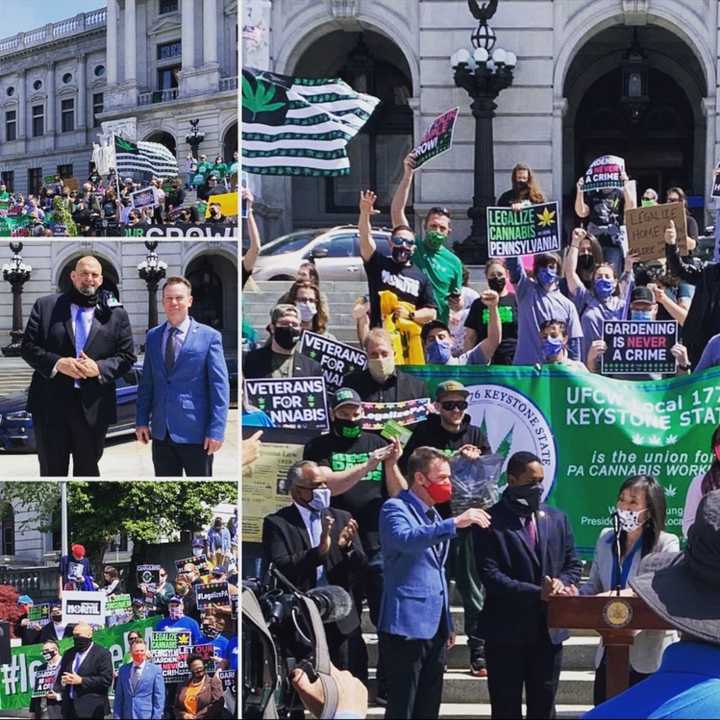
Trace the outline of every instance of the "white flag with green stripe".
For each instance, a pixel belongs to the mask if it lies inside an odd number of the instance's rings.
[[[340,79],[314,78],[297,78],[245,67],[242,80],[242,110],[243,114],[242,147],[243,169],[251,173],[277,175],[331,176],[349,174],[350,168],[346,145],[363,127],[379,102],[378,98],[357,92]]]

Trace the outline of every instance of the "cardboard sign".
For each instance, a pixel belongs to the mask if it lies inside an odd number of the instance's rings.
[[[157,189],[154,187],[147,187],[130,194],[132,208],[139,209],[146,207],[153,207],[159,204],[158,200]]]
[[[212,604],[227,606],[230,604],[228,582],[221,582],[219,583],[197,584],[194,586],[196,597],[196,603],[199,611],[204,611],[210,608]]]
[[[324,378],[312,377],[258,379],[248,379],[244,381],[248,402],[266,413],[270,418],[274,426],[291,429],[302,428],[315,429],[325,433],[329,429],[326,390]]]
[[[625,162],[623,158],[612,155],[606,155],[598,158],[593,161],[587,170],[584,177],[583,190],[585,192],[604,189],[623,188],[624,184],[622,176],[625,171]]]
[[[223,215],[227,217],[233,217],[238,215],[238,192],[232,192],[209,196],[205,213],[206,220],[210,215],[210,206],[214,204],[219,205]]]
[[[413,149],[416,170],[432,158],[447,151],[451,148],[455,124],[460,108],[455,107],[436,117],[430,127],[424,134],[419,142]]]
[[[35,676],[35,682],[33,687],[32,696],[33,698],[46,697],[47,693],[52,691],[59,668],[55,667],[36,671]]]
[[[665,257],[665,241],[664,237],[665,229],[669,226],[670,220],[674,221],[677,233],[677,244],[681,256],[687,255],[687,238],[686,215],[683,203],[670,203],[625,210],[625,223],[628,241],[629,251],[638,255],[638,261],[647,261]]]
[[[488,207],[486,211],[488,246],[488,255],[493,258],[514,257],[560,251],[561,241],[558,223],[558,203],[552,202],[543,204],[531,205],[517,211],[504,207]]]
[[[333,393],[343,385],[344,376],[357,369],[365,369],[367,362],[367,357],[366,353],[352,346],[335,340],[331,340],[321,335],[305,330],[302,334],[299,346],[299,352],[319,362],[322,368],[327,391]]]
[[[28,611],[28,620],[33,623],[43,626],[49,623],[50,619],[49,615],[50,607],[50,603],[42,603],[31,607]]]
[[[364,416],[361,422],[362,430],[382,430],[389,421],[393,420],[403,426],[412,425],[427,419],[430,397],[422,398],[398,402],[363,402]]]
[[[636,374],[659,373],[676,374],[676,360],[670,351],[677,341],[678,323],[674,320],[664,321],[604,320],[603,325],[603,339],[607,345],[607,350],[601,357],[601,374]]]
[[[63,621],[68,624],[84,622],[97,626],[105,626],[105,611],[106,597],[105,592],[62,591],[62,609]]]
[[[136,566],[137,581],[138,585],[143,584],[158,586],[160,582],[160,570],[161,566],[156,564],[144,564]]]
[[[121,235],[125,238],[153,237],[168,238],[234,238],[239,236],[239,230],[235,223],[228,224],[222,223],[203,223],[199,224],[183,223],[176,223],[172,225],[164,225],[146,224],[129,227],[123,227]]]

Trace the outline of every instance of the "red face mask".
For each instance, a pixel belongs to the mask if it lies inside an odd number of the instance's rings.
[[[432,483],[426,487],[427,492],[433,500],[435,504],[441,504],[450,501],[452,494],[452,486],[450,482],[435,483]]]
[[[133,650],[132,655],[133,660],[140,665],[145,659],[145,650]]]
[[[714,454],[718,461],[720,461],[720,445],[718,445],[714,447]]]

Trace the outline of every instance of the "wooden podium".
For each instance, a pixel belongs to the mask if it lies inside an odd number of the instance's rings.
[[[607,698],[612,697],[627,689],[629,680],[629,650],[634,640],[634,631],[645,630],[666,630],[674,628],[657,615],[638,596],[614,596],[550,596],[548,600],[548,624],[551,628],[588,629],[596,630],[602,638],[607,652]]]

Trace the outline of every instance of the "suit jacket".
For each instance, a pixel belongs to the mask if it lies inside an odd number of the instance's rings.
[[[35,302],[25,329],[21,349],[22,358],[34,369],[28,397],[28,409],[33,414],[42,415],[63,414],[68,402],[76,391],[73,379],[59,372],[51,378],[52,369],[61,357],[76,357],[74,332],[72,326],[70,294],[43,296]],[[127,312],[120,306],[109,308],[105,302],[100,302],[95,310],[84,352],[97,363],[101,374],[97,377],[80,380],[80,398],[86,420],[90,426],[109,425],[117,420],[116,407],[115,380],[130,370],[136,359],[132,334]]]
[[[197,712],[195,716],[198,720],[202,718],[208,718],[208,720],[215,720],[223,716],[224,700],[223,683],[217,674],[211,678],[207,675],[205,686],[197,696]],[[184,704],[187,691],[187,683],[181,686],[178,692],[175,703],[175,717],[180,717],[180,712],[187,712]]]
[[[268,344],[246,353],[243,359],[243,377],[252,379],[267,378],[271,376],[271,360],[272,354],[271,345]],[[292,356],[292,377],[322,377],[322,368],[318,362],[304,355],[295,352]]]
[[[449,541],[456,533],[453,518],[432,522],[427,517],[422,503],[411,491],[405,490],[383,504],[380,514],[380,541],[383,557],[384,584],[379,617],[378,631],[419,639],[431,639],[436,635],[441,621],[446,623],[448,632],[452,631],[452,625],[444,567],[449,548]]]
[[[43,626],[40,635],[39,643],[43,643],[49,640],[57,642],[63,639],[72,637],[73,629],[76,625],[73,623],[66,625],[63,635],[63,638],[58,638],[52,621]]]
[[[502,499],[489,510],[492,525],[485,530],[473,525],[472,531],[478,571],[486,591],[486,598],[480,618],[481,627],[480,634],[486,641],[507,644],[525,644],[550,640],[557,645],[569,636],[566,630],[549,630],[547,624],[547,604],[541,600],[541,585],[544,576],[558,578],[565,584],[577,584],[581,574],[581,565],[575,554],[574,540],[567,516],[553,507],[542,505],[536,516],[538,542],[537,549],[531,549],[521,518]]]
[[[62,694],[63,717],[71,717],[72,713],[69,706],[73,703],[70,693],[71,687],[75,689],[74,709],[77,716],[84,718],[103,718],[109,711],[108,692],[113,680],[113,668],[110,651],[97,644],[93,644],[77,670],[77,674],[82,677],[82,684],[72,686],[62,686],[61,681],[64,672],[73,672],[73,665],[77,652],[73,647],[63,654],[60,667],[54,687],[55,691]]]
[[[340,533],[351,517],[349,512],[330,507],[327,512],[335,519],[331,532],[332,544],[329,553],[322,559],[313,545],[300,513],[293,503],[264,518],[262,538],[263,553],[266,563],[272,563],[294,584],[301,590],[306,591],[316,586],[318,565],[324,566],[329,584],[341,586],[352,595],[354,589],[361,580],[367,561],[359,536],[354,537],[351,553],[344,553],[337,544]],[[335,625],[339,633],[346,635],[356,630],[361,622],[357,608],[354,601],[349,616],[329,625]]]
[[[138,393],[136,422],[138,426],[151,426],[153,438],[164,439],[168,433],[175,443],[201,444],[206,436],[218,440],[224,439],[229,403],[229,383],[221,336],[216,330],[191,319],[187,334],[170,374],[166,370],[162,348],[162,339],[167,321],[147,332],[142,381]]]
[[[160,667],[147,660],[134,691],[131,682],[133,671],[133,662],[127,663],[119,669],[115,687],[115,696],[113,708],[113,717],[117,720],[161,720],[165,703],[165,685]]]

